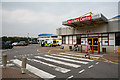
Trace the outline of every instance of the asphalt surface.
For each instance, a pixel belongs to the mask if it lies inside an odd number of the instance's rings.
[[[97,60],[91,61],[82,60],[67,58],[60,56],[54,55],[47,53],[38,53],[37,50],[39,47],[40,49],[39,45],[28,45],[30,46],[26,46],[14,47],[13,49],[7,50],[3,50],[3,52],[1,52],[7,54],[8,58],[8,61],[16,59],[21,60],[23,56],[27,57],[28,60],[27,61],[28,64],[46,72],[56,76],[56,78],[64,78],[66,80],[76,78],[118,78],[118,64],[108,63],[109,62],[95,61]],[[61,64],[56,62],[57,63],[50,61],[52,60],[45,60],[47,59],[51,59],[57,61],[59,61],[72,64],[79,65],[79,67],[75,68],[76,67],[69,66],[65,64]],[[60,67],[64,68],[68,70],[71,70],[65,73],[59,72],[61,71],[56,69],[59,67]],[[74,61],[79,61],[88,62],[88,64],[84,64],[75,62]],[[49,66],[45,64],[42,64],[45,63],[50,64],[55,66],[53,67],[54,66]],[[64,59],[62,58],[67,59],[73,60],[73,61],[65,60],[61,60]],[[39,61],[44,62],[42,63],[40,63],[33,60],[35,60]],[[35,56],[39,57],[41,58],[36,58]],[[61,58],[63,59],[58,59]]]

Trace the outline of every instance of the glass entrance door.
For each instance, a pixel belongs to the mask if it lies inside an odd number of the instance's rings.
[[[89,39],[88,37],[88,42],[91,48],[91,50],[95,51],[93,52],[98,52],[98,37],[90,37]]]

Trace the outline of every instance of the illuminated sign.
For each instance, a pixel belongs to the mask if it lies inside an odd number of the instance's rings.
[[[77,42],[75,40],[72,42]]]
[[[67,23],[79,22],[80,21],[90,20],[92,18],[90,14],[89,16],[86,16],[73,19],[67,20]]]

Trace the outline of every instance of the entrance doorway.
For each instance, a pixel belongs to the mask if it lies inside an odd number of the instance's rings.
[[[93,52],[98,52],[98,47],[99,47],[98,43],[99,41],[98,37],[89,37],[87,40],[87,41],[89,44],[91,48],[92,51],[93,49]]]

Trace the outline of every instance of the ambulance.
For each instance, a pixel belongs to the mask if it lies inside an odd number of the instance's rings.
[[[56,47],[57,45],[56,39],[46,39],[45,42],[45,47]]]
[[[44,44],[46,44],[43,46],[47,47],[51,47],[53,44],[53,40],[51,39],[46,39]]]
[[[57,46],[60,46],[62,44],[62,40],[56,40]]]

